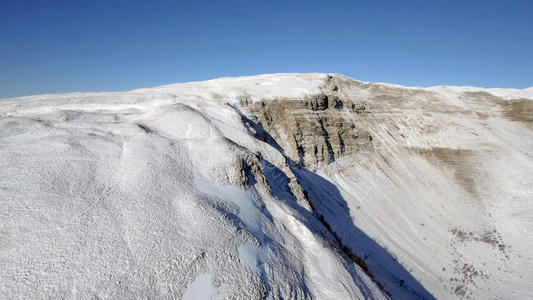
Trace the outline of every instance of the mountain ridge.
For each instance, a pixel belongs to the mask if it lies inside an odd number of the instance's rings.
[[[513,97],[530,91],[472,90],[432,88],[421,89],[360,82],[338,74],[269,74],[258,76],[210,80],[113,93],[46,95],[0,100],[0,162],[7,175],[0,182],[4,207],[0,247],[1,293],[7,297],[127,297],[194,298],[201,289],[214,298],[374,298],[381,299],[484,298],[495,296],[518,299],[531,293],[531,241],[522,237],[532,232],[533,158],[533,100]],[[68,278],[76,278],[72,286],[67,285]]]
[[[482,87],[470,86],[444,85],[426,86],[428,87],[418,86],[408,86],[384,82],[380,82],[362,81],[354,79],[339,73],[266,73],[262,74],[245,76],[225,77],[221,77],[205,80],[193,81],[167,84],[144,88],[137,88],[123,91],[101,92],[71,92],[63,93],[37,94],[15,97],[10,97],[0,98],[1,100],[31,98],[33,97],[70,95],[71,96],[92,96],[111,93],[116,94],[140,91],[144,91],[152,89],[169,88],[181,85],[206,83],[210,82],[246,79],[256,79],[260,80],[262,78],[276,76],[326,76],[328,75],[344,77],[363,84],[370,84],[409,89],[436,90],[444,88],[448,88],[457,91],[491,91],[501,95],[510,94],[523,94],[525,98],[533,98],[533,86],[521,89],[515,88]]]

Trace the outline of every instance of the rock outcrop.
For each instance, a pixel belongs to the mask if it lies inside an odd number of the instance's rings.
[[[332,163],[340,156],[353,154],[359,151],[372,149],[372,137],[362,124],[366,114],[371,113],[366,108],[364,103],[355,103],[348,99],[341,99],[333,90],[328,94],[323,93],[312,96],[308,96],[303,99],[278,99],[257,102],[246,98],[240,98],[240,104],[242,110],[247,112],[247,116],[244,122],[255,132],[258,138],[266,142],[270,140],[278,141],[288,158],[306,167],[313,167],[320,163]]]

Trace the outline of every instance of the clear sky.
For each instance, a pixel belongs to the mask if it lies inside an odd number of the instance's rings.
[[[210,79],[225,76],[235,76],[282,72],[318,72],[341,73],[359,80],[395,83],[405,85],[427,86],[440,84],[522,88],[533,86],[533,1],[398,1],[267,1],[263,0],[219,1],[41,1],[5,0],[0,2],[0,98],[40,93],[84,91],[117,91],[180,82]]]

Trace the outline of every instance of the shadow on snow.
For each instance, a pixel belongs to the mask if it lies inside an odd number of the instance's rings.
[[[313,211],[309,211],[298,203],[289,186],[290,181],[285,173],[264,158],[260,157],[268,184],[272,187],[272,196],[284,202],[300,213],[304,218],[305,225],[316,234],[325,236],[335,248],[342,252],[345,259],[345,266],[350,273],[355,283],[365,295],[371,295],[370,289],[361,278],[356,270],[354,263],[360,266],[363,271],[392,298],[429,299],[436,299],[433,295],[422,286],[397,260],[394,256],[367,235],[355,225],[351,216],[349,207],[336,186],[328,180],[297,163],[287,158],[287,162],[302,188]],[[240,114],[244,124],[254,129],[256,138],[268,143],[284,155],[284,151],[271,135],[258,124]]]

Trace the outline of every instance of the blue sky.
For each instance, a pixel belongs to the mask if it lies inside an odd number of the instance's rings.
[[[359,80],[425,86],[444,84],[523,88],[533,86],[533,1],[256,1],[252,0],[230,1],[0,1],[0,98],[32,94],[80,91],[116,91],[179,82],[209,79],[224,76],[235,76],[282,72],[318,72],[341,73]]]

